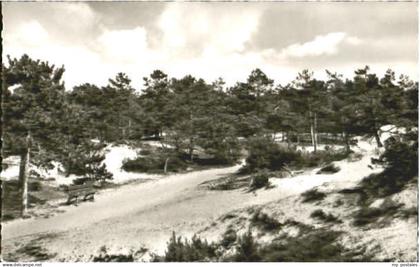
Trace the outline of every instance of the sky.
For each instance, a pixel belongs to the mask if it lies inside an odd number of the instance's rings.
[[[34,59],[46,60],[57,66],[65,65],[64,79],[67,89],[88,82],[102,86],[119,72],[127,73],[135,88],[142,89],[144,77],[149,76],[153,70],[160,69],[172,77],[180,78],[188,74],[202,78],[210,82],[222,77],[228,86],[245,80],[253,69],[259,68],[278,84],[284,85],[290,82],[304,69],[312,70],[316,78],[325,79],[325,69],[342,74],[351,79],[355,70],[369,64],[371,71],[381,75],[390,68],[398,74],[408,74],[411,79],[418,80],[417,67],[418,58],[417,49],[418,34],[417,3],[413,2],[227,2],[69,2],[2,2],[3,24],[3,63],[7,56],[16,57],[27,54]]]

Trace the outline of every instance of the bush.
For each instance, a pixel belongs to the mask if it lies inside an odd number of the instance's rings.
[[[93,262],[134,262],[134,259],[132,255],[117,254],[113,254],[109,255],[110,254],[104,254],[106,255],[101,255],[93,257]]]
[[[396,205],[384,208],[373,208],[363,207],[359,210],[357,212],[354,217],[354,221],[353,224],[356,226],[364,226],[370,224],[375,223],[380,219],[386,219],[391,217],[398,212],[403,205],[402,204],[398,204]]]
[[[247,232],[247,233],[243,235],[238,237],[236,253],[232,256],[232,260],[236,262],[257,262],[262,260],[259,254],[258,248],[258,244],[255,241],[250,231]]]
[[[252,216],[251,221],[252,225],[254,225],[260,228],[265,231],[272,231],[278,229],[281,225],[277,220],[260,211],[258,211]]]
[[[251,179],[250,188],[252,190],[254,190],[269,186],[269,176],[267,172],[260,172],[260,173],[253,175]]]
[[[140,155],[144,156],[148,156],[152,154],[152,151],[148,149],[141,149],[139,153]]]
[[[107,146],[103,143],[94,143],[89,140],[83,140],[81,143],[74,147],[68,148],[72,153],[72,157],[68,156],[64,157],[60,160],[65,168],[67,175],[74,174],[80,176],[85,176],[91,178],[92,180],[103,181],[110,180],[114,177],[111,172],[107,171],[105,163],[102,163],[105,158],[104,148]]]
[[[42,189],[42,185],[41,182],[37,181],[32,181],[28,183],[28,190],[31,191],[39,191]]]
[[[322,151],[318,151],[315,153],[303,153],[300,161],[297,162],[296,167],[302,167],[300,168],[309,167],[315,167],[319,166],[323,164],[328,164],[334,161],[339,161],[344,159],[348,157],[349,153],[344,150],[331,150],[325,151],[327,150],[320,150]]]
[[[276,262],[325,262],[362,261],[367,261],[371,260],[372,255],[368,255],[363,251],[350,251],[338,243],[337,240],[342,233],[337,231],[333,231],[325,228],[315,229],[297,237],[287,237],[282,240],[276,240],[259,250],[259,254],[263,261]]]
[[[316,189],[311,189],[301,194],[303,198],[302,202],[305,203],[310,202],[319,201],[323,200],[326,196],[326,194],[322,192],[320,192]]]
[[[82,185],[88,182],[93,181],[89,178],[87,177],[83,177],[81,178],[77,178],[72,181],[72,184],[75,185]]]
[[[180,237],[173,235],[169,242],[164,256],[153,255],[152,261],[182,262],[201,261],[253,262],[288,262],[341,261],[371,261],[373,256],[370,254],[366,254],[365,248],[348,250],[336,241],[342,233],[325,228],[314,229],[313,227],[293,221],[287,221],[286,224],[292,224],[298,226],[300,230],[298,236],[292,237],[285,236],[281,239],[277,238],[270,243],[264,246],[257,243],[254,239],[250,231],[241,236],[237,236],[234,230],[230,229],[224,235],[220,243],[213,243],[209,244],[196,237],[190,242],[186,240],[182,241]],[[230,249],[235,244],[234,253],[222,256],[223,252],[219,248]]]
[[[127,255],[123,254],[110,254],[107,252],[107,248],[104,246],[100,248],[100,252],[99,255],[93,257],[92,260],[94,262],[134,262],[134,259],[133,254],[135,253],[131,253]],[[146,252],[146,249],[142,249],[136,252],[142,252],[142,253]]]
[[[223,237],[220,243],[220,245],[227,249],[229,249],[235,242],[237,238],[237,236],[236,231],[230,228],[223,234]]]
[[[377,159],[372,159],[373,163],[381,164],[385,167],[384,171],[378,174],[373,174],[363,179],[360,185],[365,194],[366,194],[372,198],[382,198],[401,191],[404,187],[406,185],[411,182],[415,182],[416,178],[418,175],[418,141],[406,142],[398,141],[393,138],[393,142],[388,141],[387,143],[385,152]]]
[[[154,157],[139,157],[135,159],[130,160],[126,160],[123,162],[122,169],[128,172],[134,172],[157,173],[163,173],[164,169],[165,162],[167,158],[163,156],[156,156]],[[187,169],[187,165],[185,161],[176,156],[174,156],[169,158],[167,166],[167,171],[172,172],[176,172]]]
[[[322,210],[320,209],[318,209],[311,213],[311,218],[317,219],[326,222],[339,223],[343,222],[342,221],[338,219],[338,218],[331,214],[327,214]]]
[[[320,166],[322,164],[326,164],[347,158],[349,153],[344,150],[340,150],[336,151],[332,150],[324,151],[319,151],[316,153],[304,153],[280,146],[280,145],[267,138],[257,138],[249,140],[248,145],[249,156],[246,159],[246,164],[240,171],[240,173],[247,174],[263,169],[267,169],[271,171],[277,171],[283,169],[286,165],[295,168],[303,168]]]
[[[320,169],[317,173],[318,174],[322,174],[326,173],[327,174],[331,174],[336,173],[340,171],[340,170],[341,169],[333,164],[328,164],[328,165]]]
[[[246,165],[239,171],[242,173],[251,173],[259,170],[266,169],[273,171],[282,169],[285,165],[300,161],[301,157],[300,153],[286,148],[282,148],[271,140],[266,138],[258,138],[252,139],[248,142],[248,148],[249,154],[246,160]]]
[[[164,256],[153,255],[152,261],[157,262],[182,262],[205,261],[210,261],[216,259],[216,251],[217,247],[213,243],[209,244],[206,240],[202,240],[198,237],[194,235],[190,242],[185,239],[184,241],[173,232],[173,234],[169,241],[167,245],[167,249]]]

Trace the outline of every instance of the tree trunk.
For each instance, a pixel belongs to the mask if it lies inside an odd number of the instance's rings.
[[[128,138],[130,138],[131,134],[131,123],[132,125],[131,119],[128,119]]]
[[[346,152],[349,153],[351,152],[350,144],[348,134],[345,132],[343,132],[343,135],[345,144]]]
[[[31,143],[31,139],[30,132],[28,132],[28,134],[26,138],[26,152],[23,154],[21,156],[19,172],[19,178],[21,189],[22,202],[20,203],[22,204],[21,209],[21,216],[23,217],[25,216],[27,212],[28,202],[28,187],[29,167],[30,159]]]
[[[189,154],[190,160],[192,163],[193,159],[194,143],[194,140],[191,136],[189,140],[189,145],[188,150],[189,148]]]
[[[312,145],[314,149],[314,153],[315,151],[316,153],[317,149],[315,134],[315,120],[312,116],[312,112],[310,112],[310,125],[311,139]]]
[[[164,173],[166,174],[167,173],[167,169],[169,158],[168,156],[165,161],[164,168]]]
[[[189,149],[189,154],[190,160],[192,163],[193,159],[193,152],[194,150],[191,146]]]
[[[125,129],[126,131],[125,127],[121,127],[122,133],[122,139],[125,139]]]
[[[379,148],[382,147],[383,147],[383,145],[380,139],[378,132],[378,130],[375,130],[374,134],[377,145]]]
[[[317,115],[318,114],[314,113],[314,152],[317,152],[318,142],[317,124]]]

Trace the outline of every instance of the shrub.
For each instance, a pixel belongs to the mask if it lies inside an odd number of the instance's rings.
[[[190,242],[185,239],[184,241],[173,232],[173,234],[169,241],[167,245],[167,249],[164,256],[153,255],[152,261],[159,262],[161,261],[166,262],[182,262],[205,261],[210,261],[216,257],[216,247],[214,243],[209,244],[206,240],[202,240],[198,237],[194,235]]]
[[[334,231],[322,228],[320,229],[315,229],[297,237],[287,237],[282,240],[276,240],[266,246],[261,248],[259,254],[264,261],[275,262],[312,262],[347,261],[353,261],[360,260],[365,261],[370,259],[370,256],[356,251],[354,252],[350,252],[338,243],[337,242],[338,237],[341,235],[341,232]]]
[[[250,189],[253,190],[259,189],[263,187],[268,187],[269,185],[269,176],[267,172],[261,172],[252,176],[250,185]]]
[[[209,244],[196,237],[190,242],[186,240],[182,241],[180,237],[177,238],[174,233],[168,244],[166,252],[164,256],[153,255],[152,261],[173,261],[177,262],[192,261],[202,261],[257,262],[261,261],[270,262],[289,262],[340,261],[368,261],[372,260],[373,255],[367,254],[364,247],[350,250],[340,245],[337,240],[343,232],[334,231],[326,228],[313,229],[313,227],[294,221],[287,221],[286,224],[289,223],[298,226],[300,230],[298,236],[292,237],[285,236],[281,239],[277,238],[270,243],[264,246],[257,243],[254,239],[250,231],[240,236],[236,236],[235,231],[231,229],[226,232],[220,243],[213,243]],[[235,249],[233,254],[222,256],[223,252],[219,250],[221,246],[225,249],[230,249],[235,243]]]
[[[154,157],[139,157],[135,159],[127,160],[123,161],[122,169],[129,172],[138,172],[155,173],[159,173],[163,172],[164,168],[165,162],[167,158],[162,155],[159,155]],[[172,172],[176,172],[187,169],[187,165],[185,161],[176,156],[169,157],[167,168],[167,171]]]
[[[110,254],[104,254],[106,255],[101,255],[93,257],[93,262],[134,262],[134,259],[132,255],[117,254],[113,254],[109,255]]]
[[[418,142],[406,143],[394,140],[393,142],[389,142],[384,153],[377,159],[372,159],[373,163],[377,163],[381,164],[385,167],[384,171],[378,174],[373,174],[363,179],[360,185],[364,192],[372,198],[382,198],[401,191],[405,185],[411,182],[414,182],[418,174]]]
[[[316,189],[311,189],[301,194],[303,198],[302,202],[305,203],[310,202],[319,201],[323,200],[326,196],[326,194],[322,192],[320,192]]]
[[[39,191],[42,189],[42,185],[41,182],[37,181],[32,181],[28,183],[28,190],[31,191]]]
[[[38,244],[34,243],[30,243],[23,246],[16,250],[17,255],[24,255],[31,258],[32,261],[46,261],[50,260],[56,256],[56,253],[51,254],[44,248]]]
[[[246,165],[239,171],[242,173],[250,173],[254,172],[258,170],[267,169],[273,171],[279,170],[283,168],[285,164],[289,164],[300,161],[301,157],[300,153],[286,148],[281,147],[269,139],[265,138],[257,138],[255,139],[251,139],[248,143],[248,148],[249,154],[246,160]]]
[[[318,151],[315,153],[303,153],[301,159],[297,162],[296,167],[315,167],[319,166],[323,164],[328,164],[334,161],[339,161],[344,159],[348,157],[349,153],[344,150],[330,150],[326,151],[324,150],[320,150],[322,151]]]
[[[83,177],[81,178],[77,178],[72,181],[72,184],[75,185],[82,185],[87,183],[91,183],[94,181],[91,178],[87,177]]]
[[[237,238],[237,236],[236,231],[230,228],[223,234],[223,237],[220,243],[220,245],[227,249],[231,247],[235,242]]]
[[[148,156],[152,154],[152,151],[148,149],[141,149],[139,153],[140,155],[144,156]]]
[[[256,226],[266,231],[272,231],[278,229],[281,225],[277,220],[258,210],[251,218],[251,224]]]
[[[286,165],[295,168],[299,168],[314,167],[329,163],[347,158],[349,153],[344,150],[337,150],[319,151],[316,153],[305,153],[297,151],[281,146],[267,138],[255,138],[248,141],[248,148],[249,154],[246,160],[246,165],[241,168],[240,172],[245,174],[254,172],[263,169],[267,169],[271,171],[277,171],[283,169]]]
[[[124,255],[126,254],[110,254],[107,252],[107,248],[104,246],[103,245],[100,249],[100,254],[96,256],[93,257],[92,261],[95,262],[134,262],[134,258],[132,254]]]
[[[318,174],[322,174],[326,173],[327,174],[331,174],[336,173],[340,171],[340,168],[339,167],[334,165],[335,164],[328,164],[328,165],[320,169],[317,173]]]
[[[214,138],[206,139],[201,145],[204,149],[205,153],[210,157],[203,158],[199,157],[194,161],[198,164],[203,165],[228,165],[233,164],[237,162],[241,155],[241,146],[237,138],[233,136],[222,138],[223,137],[218,138]]]
[[[364,226],[369,224],[376,223],[380,218],[385,219],[389,218],[398,212],[400,208],[401,208],[403,204],[399,204],[393,206],[381,208],[373,208],[363,207],[357,211],[355,215],[354,216],[354,220],[353,224],[356,226]]]
[[[74,174],[80,176],[85,176],[91,178],[92,180],[96,180],[103,181],[110,180],[114,177],[111,172],[107,171],[105,163],[102,162],[105,158],[105,153],[104,149],[107,145],[103,143],[94,143],[89,140],[84,140],[79,144],[74,147],[70,147],[69,149],[72,153],[72,157],[68,156],[64,157],[60,160],[65,168],[67,175]]]
[[[311,218],[317,219],[326,222],[339,223],[343,222],[342,221],[338,219],[338,218],[331,214],[330,213],[326,214],[323,210],[319,209],[318,209],[311,213]]]
[[[236,253],[232,256],[232,260],[236,262],[257,262],[262,260],[259,254],[258,248],[258,244],[255,241],[250,231],[249,231],[243,235],[238,237],[237,244]]]

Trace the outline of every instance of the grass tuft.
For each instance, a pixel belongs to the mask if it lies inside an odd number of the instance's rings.
[[[311,189],[301,194],[303,198],[302,203],[305,203],[319,201],[323,200],[326,196],[326,194],[322,192],[320,192],[316,189]]]

